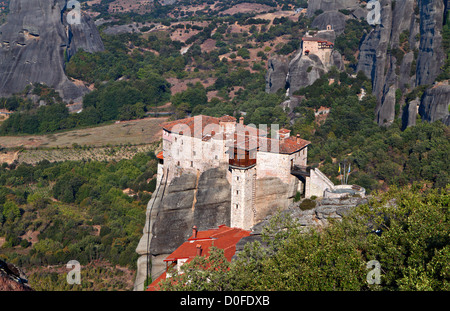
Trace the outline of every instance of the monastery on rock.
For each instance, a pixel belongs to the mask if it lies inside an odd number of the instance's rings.
[[[268,137],[267,128],[245,125],[243,116],[237,123],[236,118],[227,115],[219,118],[200,115],[163,124],[163,151],[158,154],[160,161],[158,168],[158,184],[162,177],[167,184],[184,173],[200,174],[209,169],[219,167],[227,167],[227,179],[231,186],[230,226],[247,230],[271,213],[273,208],[287,208],[298,191],[306,197],[316,196],[321,197],[325,189],[334,186],[318,169],[311,169],[307,167],[307,150],[310,142],[297,136],[290,135],[290,130],[284,129],[276,129],[272,126],[272,138]]]

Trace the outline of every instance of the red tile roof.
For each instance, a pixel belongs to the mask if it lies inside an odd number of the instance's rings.
[[[258,151],[285,154],[291,154],[296,152],[311,144],[311,142],[303,139],[291,136],[287,138],[281,140],[264,137],[244,136],[235,134],[234,141],[229,143],[226,147],[248,150],[252,150],[257,149]]]
[[[175,133],[187,135],[186,130],[189,129],[191,136],[198,137],[202,137],[203,140],[209,140],[213,136],[220,138],[217,131],[212,127],[208,127],[207,131],[204,129],[209,125],[215,125],[219,126],[221,122],[232,122],[236,123],[236,118],[228,115],[223,116],[219,118],[202,115],[191,117],[169,122],[164,123],[161,125],[164,130]],[[265,136],[266,132],[251,126],[244,125],[244,131],[248,132],[252,135],[258,135]],[[202,123],[195,126],[195,122]],[[243,130],[241,129],[237,128],[236,131]]]
[[[315,41],[323,43],[326,43],[328,45],[334,45],[333,43],[327,40],[317,37],[302,37],[302,41]]]
[[[284,128],[283,128],[278,131],[278,132],[282,134],[286,134],[291,132],[292,131]]]
[[[242,127],[240,124],[236,124],[236,131],[234,134],[234,141],[227,145],[230,147],[235,147],[239,149],[252,150],[258,148],[259,151],[276,152],[284,154],[290,154],[299,151],[311,143],[311,142],[301,139],[297,142],[297,137],[290,137],[283,140],[270,139],[266,137],[266,132],[251,126],[246,126]],[[185,135],[188,128],[192,136],[197,137],[201,137],[203,141],[209,140],[213,137],[217,139],[224,139],[223,133],[218,133],[211,129],[205,131],[206,127],[211,124],[216,124],[219,126],[220,122],[235,122],[236,118],[228,115],[218,118],[202,115],[164,123],[162,126],[167,131]],[[290,131],[286,129],[280,129],[279,133],[289,133]],[[201,122],[201,128],[199,125],[194,126],[195,122]],[[267,145],[267,149],[263,148]]]
[[[198,116],[186,118],[174,121],[163,123],[161,126],[166,130],[170,132],[174,132],[180,134],[183,132],[184,128],[189,128],[191,135],[197,137],[200,135],[204,136],[203,135],[206,126],[210,124],[215,124],[219,125],[219,118],[212,117],[203,115],[198,115]],[[201,127],[197,123],[197,127],[194,126],[195,122],[201,122]],[[200,130],[201,128],[201,133],[195,133],[194,130]],[[186,135],[188,133],[182,133]]]
[[[235,245],[244,237],[250,235],[250,232],[239,228],[232,228],[222,225],[217,228],[219,229],[214,229],[203,231],[198,231],[196,238],[191,237],[163,261],[167,262],[179,259],[184,259],[188,258],[190,260],[196,256],[197,252],[197,245],[202,245],[203,254],[206,254],[207,251],[212,245],[225,250],[225,255],[230,262],[235,252]]]
[[[220,116],[219,121],[224,122],[236,122],[237,119],[234,117],[227,115],[225,115],[221,117]]]
[[[202,256],[209,257],[209,249],[213,246],[224,250],[224,254],[227,260],[230,262],[236,251],[236,244],[244,237],[250,236],[250,231],[245,230],[238,228],[232,228],[222,225],[217,228],[203,231],[198,231],[195,238],[192,236],[164,260],[166,262],[175,262],[180,259],[186,259],[188,263],[197,256],[197,247],[201,245],[202,251]],[[151,285],[146,289],[150,291],[158,290],[158,283],[162,280],[166,278],[166,273],[164,273],[153,281]]]

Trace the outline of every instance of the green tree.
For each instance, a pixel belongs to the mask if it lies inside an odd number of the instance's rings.
[[[258,241],[246,244],[243,251],[238,254],[236,259],[230,263],[228,271],[224,269],[223,256],[218,259],[197,258],[194,263],[182,267],[184,273],[164,282],[164,289],[188,290],[257,290],[261,291],[274,290],[327,290],[331,291],[344,290],[356,291],[367,290],[450,290],[450,272],[448,262],[450,258],[450,230],[449,219],[450,185],[443,189],[425,189],[422,184],[415,184],[411,187],[399,188],[393,187],[386,193],[376,195],[366,204],[355,207],[340,221],[332,221],[326,228],[304,230],[298,222],[287,214],[281,213],[274,216],[263,231],[262,243]],[[380,284],[369,284],[366,279],[368,274],[367,262],[377,260],[381,266]]]
[[[11,201],[7,201],[3,206],[3,210],[2,214],[5,220],[11,222],[12,222],[17,218],[19,218],[21,214],[20,211],[19,207],[13,202]]]

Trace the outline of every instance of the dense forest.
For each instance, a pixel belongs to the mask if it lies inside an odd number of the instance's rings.
[[[410,188],[393,188],[389,191],[373,198],[369,203],[357,207],[341,221],[337,221],[322,230],[303,230],[300,224],[290,217],[280,214],[272,218],[270,224],[264,229],[261,241],[247,243],[243,251],[230,263],[226,260],[223,250],[213,247],[208,258],[198,256],[189,263],[182,266],[183,275],[171,270],[173,277],[161,282],[161,288],[165,290],[191,290],[222,291],[243,290],[266,291],[390,291],[394,290],[413,291],[450,291],[450,272],[448,262],[450,258],[449,195],[449,187],[440,191],[428,188],[421,184],[415,184]],[[367,264],[375,260],[380,264],[379,282],[367,282],[369,272],[375,267]]]
[[[0,170],[0,236],[5,237],[1,253],[2,258],[21,267],[27,271],[33,267],[52,265],[64,265],[71,260],[76,260],[86,266],[95,261],[105,262],[134,270],[137,258],[135,250],[143,229],[147,203],[156,185],[156,159],[153,152],[146,154],[138,154],[133,159],[114,162],[86,161],[68,161],[60,163],[51,163],[43,161],[33,166],[25,164],[1,165]],[[29,275],[36,290],[44,289],[48,290],[69,289],[64,279],[54,283],[42,281],[49,275],[38,271]],[[106,269],[93,268],[86,271],[97,278]],[[84,289],[91,288],[92,284],[83,284]],[[132,191],[124,192],[125,188]]]

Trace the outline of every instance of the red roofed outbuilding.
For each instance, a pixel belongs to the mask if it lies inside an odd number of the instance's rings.
[[[225,225],[221,225],[217,229],[213,229],[202,231],[198,231],[194,225],[192,236],[164,260],[166,263],[166,271],[156,279],[148,286],[147,291],[155,291],[159,290],[159,282],[167,278],[167,272],[169,268],[175,266],[179,269],[182,264],[190,262],[197,256],[209,257],[209,249],[213,246],[224,250],[224,254],[226,258],[230,262],[236,251],[236,245],[241,239],[250,235],[250,231],[245,230],[238,228],[231,228]]]

